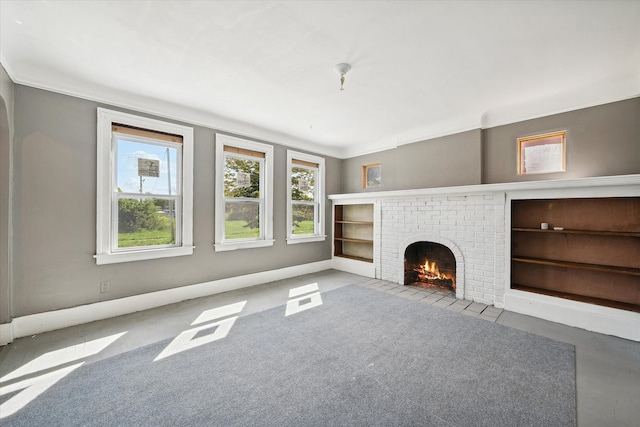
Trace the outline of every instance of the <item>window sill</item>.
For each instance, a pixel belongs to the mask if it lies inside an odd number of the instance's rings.
[[[273,246],[275,240],[271,239],[272,240],[263,240],[249,241],[235,242],[215,243],[214,248],[216,252],[229,251],[241,249],[257,248]]]
[[[288,245],[289,244],[294,244],[303,243],[316,242],[325,241],[326,239],[326,235],[323,235],[319,236],[315,236],[295,237],[291,237],[291,236],[286,239]]]
[[[97,265],[101,265],[155,259],[166,258],[170,257],[192,255],[195,246],[183,246],[181,247],[156,249],[136,251],[113,253],[96,254],[94,256]]]

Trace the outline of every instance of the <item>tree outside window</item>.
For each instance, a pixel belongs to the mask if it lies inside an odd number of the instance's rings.
[[[312,235],[316,234],[316,225],[317,209],[315,185],[317,169],[313,169],[301,167],[293,167],[291,171],[291,187],[292,209],[292,234],[297,235]]]
[[[224,185],[225,209],[225,240],[242,239],[257,239],[261,237],[260,220],[261,204],[261,161],[242,158],[229,154],[225,154]]]
[[[153,247],[175,246],[180,243],[180,214],[181,194],[177,184],[180,171],[177,161],[181,154],[181,144],[162,141],[118,132],[114,132],[115,170],[117,210],[113,213],[117,226],[117,237],[113,242],[113,250]]]
[[[226,135],[218,134],[216,138],[215,182],[215,251],[223,251],[262,247],[273,245],[273,146]]]
[[[97,108],[97,170],[96,261],[98,265],[189,255],[193,254],[193,128],[121,112]]]
[[[288,150],[287,154],[288,174],[287,196],[288,200],[287,207],[287,244],[320,241],[325,240],[324,231],[324,159],[320,157]]]

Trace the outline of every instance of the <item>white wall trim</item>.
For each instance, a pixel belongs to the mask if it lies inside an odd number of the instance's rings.
[[[239,120],[224,117],[215,113],[196,109],[183,105],[142,95],[130,93],[103,86],[85,86],[79,89],[79,82],[75,80],[53,82],[46,82],[33,76],[17,75],[0,53],[0,62],[14,83],[60,94],[128,109],[161,117],[178,120],[190,124],[271,142],[277,142],[301,150],[306,150],[342,159],[346,159],[396,148],[398,146],[461,133],[477,129],[485,129],[612,103],[640,97],[640,86],[636,75],[630,75],[595,85],[534,100],[524,101],[518,104],[498,107],[487,106],[487,110],[468,114],[467,116],[432,124],[428,127],[396,136],[394,141],[386,140],[377,141],[346,147],[329,146],[313,140],[303,138]]]
[[[18,338],[127,314],[188,300],[249,287],[306,274],[314,273],[332,268],[332,259],[322,261],[223,279],[122,298],[113,300],[94,303],[71,308],[34,314],[20,317],[13,319],[12,324],[0,324],[0,345],[6,344]]]
[[[599,333],[616,336],[627,339],[640,342],[640,314],[638,313],[569,300],[556,298],[544,295],[510,289],[505,294],[505,310],[511,311]]]
[[[0,345],[5,345],[13,341],[13,322],[9,323],[0,324]]]
[[[361,261],[353,260],[347,258],[337,257],[332,258],[332,268],[337,270],[359,275],[371,278],[376,278],[375,265],[371,263]]]
[[[16,75],[0,53],[0,64],[4,67],[12,81],[17,84],[68,96],[130,110],[172,120],[177,120],[190,125],[201,126],[213,130],[285,145],[342,159],[342,149],[310,140],[304,140],[287,133],[267,128],[237,119],[228,118],[215,113],[168,101],[115,89],[111,87],[95,86],[81,90],[77,80],[55,84],[32,78],[26,78]]]
[[[490,108],[482,116],[482,129],[486,129],[565,113],[627,100],[640,96],[640,80],[633,73],[621,78],[604,82],[599,85],[593,85],[587,90],[583,88],[516,104]]]

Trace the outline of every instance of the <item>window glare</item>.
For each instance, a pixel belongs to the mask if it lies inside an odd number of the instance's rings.
[[[251,198],[260,198],[260,162],[257,161],[239,158],[232,156],[225,156],[224,187],[224,196],[228,198],[244,197]]]
[[[315,198],[315,179],[316,171],[310,169],[293,167],[291,171],[292,200],[297,201],[313,201]]]
[[[117,138],[117,156],[116,187],[114,191],[129,193],[154,194],[163,195],[178,194],[177,177],[179,173],[177,165],[178,150],[176,148],[144,143]],[[139,159],[147,159],[158,163],[157,178],[153,172],[140,169]],[[168,175],[169,169],[171,174],[170,181]],[[169,192],[169,180],[171,188]]]

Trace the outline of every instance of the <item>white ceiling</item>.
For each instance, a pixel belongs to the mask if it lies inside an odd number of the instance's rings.
[[[632,97],[640,95],[640,1],[163,1],[0,1],[1,27],[0,60],[14,82],[100,101],[343,158],[465,130],[488,127]],[[334,65],[343,62],[353,65],[341,93]]]

